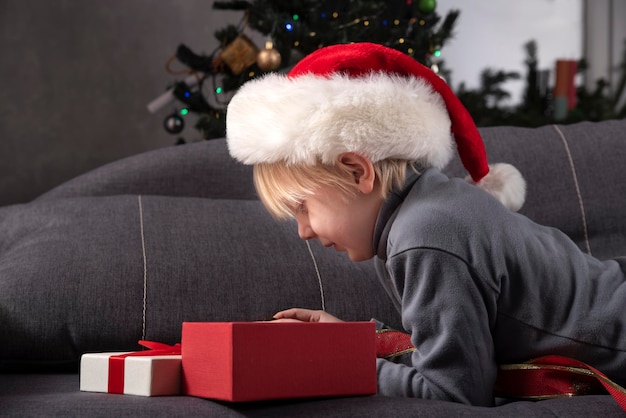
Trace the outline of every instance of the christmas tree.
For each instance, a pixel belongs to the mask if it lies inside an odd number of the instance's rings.
[[[213,8],[219,10],[237,10],[243,13],[239,26],[229,25],[214,32],[220,47],[210,55],[199,55],[184,45],[178,46],[174,59],[185,67],[186,79],[176,81],[168,92],[182,103],[182,108],[165,119],[164,126],[169,133],[178,134],[184,127],[184,115],[190,112],[199,115],[196,126],[205,140],[225,136],[225,111],[230,97],[244,83],[269,72],[286,71],[304,56],[324,46],[352,42],[372,42],[382,44],[403,52],[443,75],[446,71],[440,58],[441,49],[451,37],[455,22],[459,15],[457,10],[449,11],[443,20],[436,12],[436,0],[391,0],[375,1],[353,0],[273,0],[237,1],[215,1]],[[250,30],[265,37],[266,43],[259,49],[247,34]],[[159,107],[157,99],[153,107]]]

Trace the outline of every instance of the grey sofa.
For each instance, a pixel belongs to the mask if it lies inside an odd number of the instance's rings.
[[[368,320],[375,317],[399,328],[399,317],[378,284],[370,262],[354,264],[342,255],[311,242],[311,250],[298,238],[294,224],[272,221],[254,195],[249,168],[235,163],[229,157],[223,139],[165,148],[116,161],[61,185],[29,203],[0,207],[0,416],[309,416],[314,417],[375,416],[402,417],[425,416],[625,416],[623,412],[608,394],[534,402],[526,401],[502,402],[490,409],[445,402],[377,396],[231,404],[184,396],[151,398],[79,392],[78,359],[83,352],[137,350],[140,338],[173,344],[179,341],[182,321],[245,321],[262,319],[280,309],[297,306],[326,310],[346,320]],[[505,161],[516,165],[528,181],[528,198],[521,212],[538,222],[560,228],[599,259],[626,254],[626,120],[529,129],[508,127],[481,129],[491,162]],[[464,173],[456,160],[446,169],[451,176]]]

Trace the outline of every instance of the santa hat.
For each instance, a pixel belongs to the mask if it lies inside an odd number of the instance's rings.
[[[244,164],[272,163],[280,161],[296,164],[334,163],[339,154],[350,151],[364,155],[374,162],[390,158],[413,160],[424,167],[442,168],[451,160],[455,148],[469,176],[468,180],[491,193],[512,210],[519,210],[525,199],[525,182],[517,169],[507,163],[488,166],[483,141],[471,116],[443,79],[429,69],[405,54],[393,49],[370,43],[355,43],[329,46],[318,50],[302,59],[287,75],[272,73],[244,84],[231,100],[227,110],[227,141],[231,155]]]

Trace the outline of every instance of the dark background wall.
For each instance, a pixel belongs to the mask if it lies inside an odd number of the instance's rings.
[[[238,23],[241,13],[212,10],[212,1],[202,0],[28,0],[0,0],[0,205],[28,201],[62,182],[98,166],[129,155],[174,144],[177,138],[162,130],[162,120],[174,108],[170,105],[153,115],[146,110],[146,104],[162,93],[175,78],[165,71],[165,63],[181,42],[199,53],[210,54],[217,45],[213,32],[228,22]],[[187,128],[188,140],[194,139],[195,129]]]

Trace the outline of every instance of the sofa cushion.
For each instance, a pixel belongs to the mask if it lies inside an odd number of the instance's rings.
[[[599,395],[552,399],[539,402],[519,401],[496,407],[476,407],[450,402],[409,398],[374,396],[239,403],[233,404],[183,396],[168,396],[148,398],[137,396],[123,396],[78,391],[79,381],[77,374],[52,375],[0,375],[0,386],[7,389],[0,392],[0,401],[3,416],[16,417],[35,417],[48,416],[71,417],[165,417],[180,416],[203,417],[338,417],[390,417],[397,418],[412,417],[445,418],[458,416],[487,418],[516,417],[624,417],[624,412],[610,395]]]
[[[83,352],[92,351],[135,350],[139,339],[155,340],[172,344],[180,341],[182,321],[250,321],[263,319],[279,310],[295,306],[322,309],[322,294],[326,310],[346,320],[368,320],[374,316],[398,326],[397,314],[380,287],[370,263],[352,263],[343,255],[310,243],[321,279],[321,288],[313,260],[305,242],[299,239],[295,225],[289,222],[277,222],[268,215],[258,200],[233,200],[162,196],[121,195],[117,196],[45,199],[26,204],[0,208],[0,320],[3,325],[3,343],[0,347],[0,362],[7,370],[21,365],[66,363],[73,366]]]

